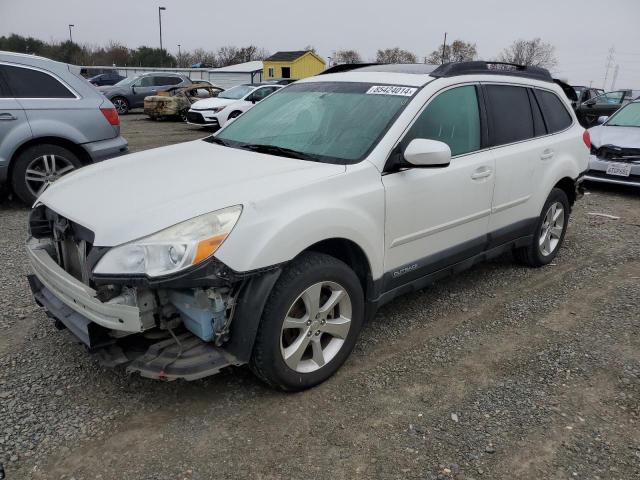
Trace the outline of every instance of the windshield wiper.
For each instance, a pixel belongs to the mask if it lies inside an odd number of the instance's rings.
[[[204,140],[211,143],[214,143],[225,146],[229,146],[229,144],[223,140],[216,137],[217,136],[211,135],[213,136],[207,137]]]
[[[244,144],[237,147],[261,153],[270,154],[299,159],[317,161],[319,160],[313,156],[295,150],[273,145],[259,144]]]

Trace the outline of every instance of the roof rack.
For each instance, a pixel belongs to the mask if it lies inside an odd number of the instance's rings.
[[[443,64],[429,74],[437,78],[474,74],[486,74],[505,75],[522,77],[540,80],[542,81],[553,82],[553,78],[548,70],[540,67],[527,66],[523,65],[505,62],[477,61],[471,61],[467,62],[459,62]]]
[[[319,75],[345,72],[370,66],[379,65],[379,63],[354,63],[350,64],[340,64],[330,67],[323,71]]]

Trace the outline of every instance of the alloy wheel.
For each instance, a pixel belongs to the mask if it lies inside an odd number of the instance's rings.
[[[116,98],[111,101],[119,114],[122,115],[127,113],[128,109],[128,105],[127,105],[126,101],[120,98]]]
[[[25,174],[26,184],[31,194],[37,197],[52,183],[64,175],[74,170],[75,166],[67,159],[59,155],[50,154],[40,156],[32,160],[28,165]]]
[[[328,281],[314,284],[309,287],[300,294],[290,307],[284,320],[281,331],[280,346],[282,357],[289,368],[300,373],[310,373],[318,370],[331,361],[338,353],[344,344],[350,329],[352,320],[352,303],[346,289],[337,283]]]
[[[565,217],[563,205],[559,202],[555,202],[550,206],[545,215],[541,228],[539,240],[539,244],[541,252],[544,256],[547,256],[554,252],[558,246],[565,226]]]

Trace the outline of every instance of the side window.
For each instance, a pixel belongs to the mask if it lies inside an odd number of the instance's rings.
[[[562,102],[554,93],[538,89],[535,89],[535,93],[542,111],[544,117],[548,132],[553,133],[566,129],[571,125],[572,121],[571,116]]]
[[[604,105],[617,104],[621,103],[624,96],[624,91],[615,91],[617,92],[612,92],[601,95],[595,98],[596,103],[599,104]]]
[[[403,150],[414,138],[438,140],[448,144],[454,156],[474,151],[480,149],[481,139],[480,117],[476,90],[475,86],[463,86],[450,89],[436,96],[427,106],[410,129],[402,141]]]
[[[532,112],[526,88],[522,87],[502,85],[485,85],[489,120],[489,137],[491,145],[495,146],[507,144],[532,138],[534,134],[534,128]]]
[[[9,92],[5,84],[4,83],[3,77],[4,73],[4,66],[0,64],[0,98],[12,98],[12,96]]]
[[[529,94],[529,98],[532,110],[534,125],[534,132],[536,137],[544,135],[548,132],[547,131],[543,118],[540,106],[537,99],[536,99],[532,89],[528,89]]]
[[[156,80],[158,80],[162,83],[156,83],[157,86],[174,85],[176,85],[182,82],[182,78],[173,76],[168,76],[166,77],[156,77]]]
[[[69,89],[56,79],[50,75],[40,71],[26,68],[4,65],[2,67],[5,80],[10,90],[15,98],[75,98],[75,96]]]
[[[149,87],[154,85],[154,81],[153,77],[148,76],[140,78],[138,81],[135,82],[135,86],[142,87]]]

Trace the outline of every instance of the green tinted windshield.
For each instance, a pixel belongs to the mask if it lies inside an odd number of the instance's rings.
[[[301,154],[299,158],[336,163],[354,163],[363,159],[384,134],[418,89],[410,87],[375,88],[370,83],[336,82],[315,82],[290,85],[257,104],[223,129],[215,138],[232,147],[266,146],[289,150]]]
[[[611,126],[640,127],[640,103],[631,103],[621,109],[609,119],[606,125]]]

